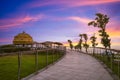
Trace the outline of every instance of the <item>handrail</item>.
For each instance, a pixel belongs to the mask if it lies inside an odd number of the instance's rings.
[[[120,50],[112,49],[107,48],[107,50],[112,50],[113,51],[120,52]],[[100,49],[104,49],[106,48],[100,47],[95,47],[96,48]],[[93,48],[93,47],[89,47],[89,48]]]
[[[112,49],[107,49],[107,53],[106,54],[105,48],[99,47],[95,47],[95,48],[94,52],[95,51],[93,54],[93,47],[89,47],[88,51],[88,55],[89,54],[93,56],[101,61],[109,67],[112,71],[114,73],[119,76],[116,78],[119,80],[120,78],[120,50]],[[115,78],[115,80],[116,80],[116,79]]]
[[[38,59],[39,61],[38,52],[40,52],[45,51],[46,55],[45,53],[45,59],[46,57],[45,62],[47,67],[49,64],[47,64],[51,61],[51,64],[55,62],[53,61],[55,61],[57,57],[59,59],[61,57],[66,53],[66,47],[62,46],[61,47],[51,48],[47,48],[43,49],[41,46],[41,48],[39,47],[40,48],[35,47],[33,48],[29,51],[21,51],[9,53],[4,53],[0,54],[0,56],[14,55],[14,54],[18,56],[18,63],[17,61],[18,65],[18,75],[17,73],[18,77],[18,80],[21,80],[21,76],[22,70],[21,71],[22,67],[21,68],[22,64],[23,61],[22,60],[23,54],[27,54],[25,53],[29,54],[33,54],[35,56],[33,56],[35,60],[34,61],[34,66],[35,64],[34,70],[37,74],[38,69],[39,71],[38,65],[42,65],[37,62],[39,62]],[[51,58],[51,59],[48,57],[48,56],[50,52]],[[8,49],[7,47],[6,49]],[[48,60],[50,59],[50,61]]]

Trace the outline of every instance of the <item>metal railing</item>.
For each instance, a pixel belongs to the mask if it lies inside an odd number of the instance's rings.
[[[63,57],[65,55],[66,51],[66,47],[62,46],[64,47],[56,48],[39,48],[35,47],[27,51],[23,51],[25,50],[21,51],[21,50],[13,52],[7,53],[10,51],[6,52],[1,50],[3,49],[0,49],[0,56],[1,56],[0,58],[5,57],[7,58],[7,56],[15,56],[15,60],[14,60],[16,64],[15,63],[14,67],[18,67],[14,69],[16,70],[14,70],[16,75],[11,75],[13,76],[17,76],[17,78],[15,77],[13,78],[16,78],[11,80],[20,80],[25,77],[33,73],[35,74],[38,73],[39,70],[43,68],[47,68],[50,64],[52,64],[56,61]],[[10,66],[13,66],[12,63]],[[13,62],[12,58],[11,59]],[[9,71],[8,72],[10,75]],[[3,75],[5,75],[4,73]],[[8,62],[9,64],[9,61]]]
[[[120,80],[120,50],[111,49],[107,49],[107,51],[105,48],[97,47],[93,49],[93,47],[89,47],[91,48],[88,48],[88,53],[87,54],[91,55],[103,62],[103,63],[107,65],[107,67],[111,69],[112,71],[112,73],[116,74],[119,78]],[[85,50],[81,50],[85,53],[86,53]]]

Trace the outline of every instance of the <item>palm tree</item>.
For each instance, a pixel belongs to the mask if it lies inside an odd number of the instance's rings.
[[[72,51],[73,48],[72,41],[70,40],[68,40],[68,42]]]
[[[110,44],[111,39],[109,39],[109,36],[106,31],[106,26],[109,21],[109,20],[108,16],[100,13],[97,13],[96,16],[97,16],[94,21],[89,22],[88,24],[89,26],[92,25],[95,27],[97,27],[101,30],[97,31],[101,34],[99,34],[102,38],[101,37],[101,42],[105,48],[106,52],[106,54],[108,54],[107,51],[107,47],[109,47],[110,49],[111,44],[111,42]]]
[[[87,43],[88,38],[87,34],[82,34],[83,38],[85,39],[85,43],[83,45],[86,50],[86,54],[88,51],[87,50],[89,46]]]
[[[91,43],[92,43],[93,51],[93,56],[95,52],[95,47],[99,44],[97,43],[96,42],[97,37],[95,37],[95,33],[94,35],[90,37]]]

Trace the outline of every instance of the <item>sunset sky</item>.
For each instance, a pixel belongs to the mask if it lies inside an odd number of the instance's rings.
[[[15,35],[24,31],[32,36],[34,41],[40,42],[49,41],[56,41],[64,43],[66,46],[67,44],[67,40],[69,39],[73,41],[73,44],[75,44],[79,41],[79,37],[78,35],[82,33],[87,33],[89,37],[93,35],[95,33],[98,38],[99,46],[101,46],[100,43],[100,38],[97,32],[98,30],[98,28],[94,28],[93,26],[89,26],[87,25],[90,21],[94,20],[95,16],[96,13],[100,13],[107,14],[110,19],[109,23],[107,25],[107,31],[110,36],[111,40],[112,38],[111,44],[112,42],[112,48],[116,48],[119,49],[120,45],[120,25],[119,27],[120,21],[120,0],[0,0],[0,45],[7,44],[12,44],[12,41]]]

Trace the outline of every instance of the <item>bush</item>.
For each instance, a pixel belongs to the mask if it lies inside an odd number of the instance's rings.
[[[8,48],[2,48],[0,49],[0,53],[8,53],[21,51],[29,51],[31,49],[29,48],[18,48],[14,47],[10,47]]]

